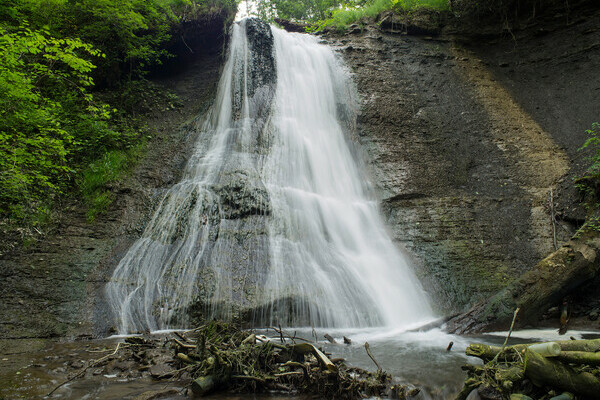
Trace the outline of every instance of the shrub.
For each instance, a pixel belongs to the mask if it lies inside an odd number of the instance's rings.
[[[600,123],[593,123],[592,128],[586,131],[589,137],[587,139],[579,150],[583,150],[589,148],[594,152],[589,158],[592,164],[588,169],[587,172],[591,174],[596,174],[600,173]]]
[[[68,127],[83,121],[100,123],[109,116],[105,107],[94,103],[93,98],[86,90],[93,82],[90,74],[94,66],[85,56],[100,56],[100,52],[78,39],[57,39],[44,30],[33,30],[25,23],[12,33],[0,26],[0,53],[4,55],[0,60],[0,214],[9,214],[19,219],[24,219],[42,209],[46,200],[60,194],[73,170],[68,164],[68,157],[76,135]],[[68,108],[74,104],[79,105],[76,117]]]
[[[444,10],[448,9],[448,0],[372,0],[361,7],[345,8],[333,10],[331,17],[319,22],[315,30],[320,30],[326,27],[334,27],[339,30],[344,30],[350,25],[358,22],[364,18],[374,18],[382,12],[389,10],[396,10],[406,12],[413,11],[422,8],[440,10]]]

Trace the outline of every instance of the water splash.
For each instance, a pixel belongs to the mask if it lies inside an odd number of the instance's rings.
[[[228,318],[238,314],[260,325],[276,322],[281,324],[344,327],[362,327],[382,325],[402,326],[431,318],[432,313],[427,299],[411,269],[388,235],[350,142],[357,109],[356,97],[349,74],[330,49],[311,36],[287,33],[254,19],[247,19],[233,25],[228,59],[220,83],[215,103],[201,128],[196,147],[181,181],[167,192],[142,236],[129,250],[117,267],[107,288],[107,297],[114,311],[121,333],[147,329],[154,330],[187,326],[190,313]]]

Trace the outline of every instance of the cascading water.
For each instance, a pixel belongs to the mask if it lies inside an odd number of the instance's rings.
[[[120,333],[149,329],[153,330],[185,326],[191,313],[230,317],[235,313],[259,325],[273,322],[314,326],[359,327],[386,325],[403,326],[430,318],[432,313],[426,297],[413,273],[385,230],[375,201],[368,196],[369,188],[348,143],[357,107],[349,75],[332,51],[312,36],[288,33],[253,19],[247,19],[233,25],[228,61],[221,79],[215,103],[200,130],[198,142],[181,181],[167,192],[142,236],[129,250],[117,267],[107,287],[107,298],[116,315]]]

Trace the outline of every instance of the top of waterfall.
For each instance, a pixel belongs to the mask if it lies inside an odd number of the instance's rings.
[[[244,0],[239,3],[238,8],[237,15],[236,13],[235,21],[241,21],[242,19],[257,15],[257,6],[255,1],[251,0]]]

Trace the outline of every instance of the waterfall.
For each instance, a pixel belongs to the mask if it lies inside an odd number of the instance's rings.
[[[215,102],[199,129],[197,143],[180,182],[166,192],[140,239],[135,242],[117,266],[106,290],[120,333],[182,327],[195,317],[239,317],[259,325],[272,323],[330,327],[404,326],[429,318],[432,314],[427,298],[409,265],[388,235],[354,148],[353,137],[358,103],[348,71],[332,51],[313,36],[287,33],[255,19],[246,19],[233,25],[228,57],[219,85]]]

